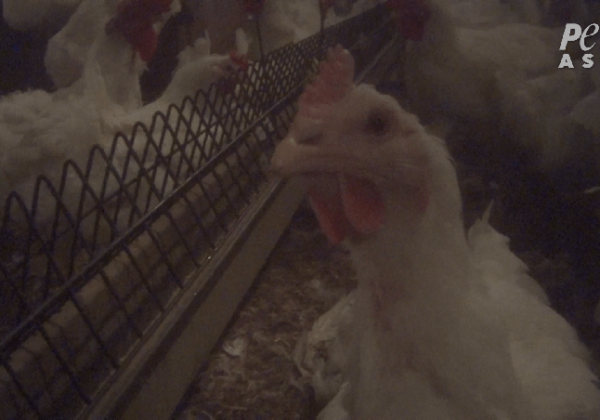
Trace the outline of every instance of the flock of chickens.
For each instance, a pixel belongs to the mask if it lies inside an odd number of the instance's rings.
[[[396,100],[368,86],[354,86],[354,59],[340,47],[333,49],[299,102],[299,110],[289,133],[276,150],[271,165],[279,175],[305,177],[309,186],[309,198],[324,232],[333,243],[346,242],[359,276],[359,287],[319,322],[333,329],[327,358],[313,373],[317,391],[327,388],[321,419],[490,419],[600,420],[600,383],[589,365],[590,355],[572,327],[551,308],[545,293],[527,273],[527,266],[508,249],[508,239],[492,229],[485,214],[465,235],[457,176],[443,138],[458,132],[476,133],[477,148],[504,150],[550,182],[564,183],[565,169],[584,164],[591,177],[570,194],[594,194],[598,176],[600,80],[597,68],[583,69],[578,48],[568,47],[575,68],[557,69],[563,53],[559,49],[565,22],[577,22],[584,28],[600,16],[595,5],[581,0],[388,0],[387,5],[406,41],[402,67],[405,94],[402,108]],[[281,46],[318,32],[323,12],[333,7],[325,23],[330,24],[360,10],[354,1],[268,0],[264,1],[138,0],[2,0],[4,20],[18,30],[36,28],[52,33],[43,61],[56,89],[15,92],[0,99],[0,199],[5,200],[12,190],[30,200],[39,174],[56,181],[67,158],[84,167],[93,144],[109,148],[117,132],[130,132],[137,121],[149,123],[153,115],[244,66],[243,56],[253,60]],[[167,88],[152,103],[143,103],[139,79],[159,47],[160,32],[168,18],[185,12],[198,24],[181,36],[188,39]],[[78,192],[66,191],[65,204],[76,207]],[[361,1],[365,9],[379,2]],[[115,163],[126,159],[116,152]]]
[[[39,89],[13,92],[0,98],[0,199],[3,204],[13,190],[31,207],[40,174],[46,177],[58,188],[65,161],[70,160],[85,171],[91,148],[95,145],[114,155],[112,162],[124,180],[136,174],[127,173],[128,147],[118,147],[111,152],[116,133],[131,134],[135,124],[140,121],[149,127],[156,112],[166,113],[169,104],[181,105],[186,96],[192,96],[199,90],[207,90],[212,83],[247,67],[248,61],[260,58],[259,48],[265,54],[288,43],[300,40],[320,30],[320,8],[317,2],[273,0],[269,2],[232,0],[222,1],[171,0],[73,0],[67,1],[3,0],[3,19],[17,29],[52,33],[45,50],[44,64],[54,90]],[[152,96],[152,102],[143,101],[141,85],[149,62],[166,50],[176,64],[165,87]],[[83,195],[81,183],[68,178],[61,198],[67,210],[75,214]],[[54,198],[47,194],[37,198],[36,222],[41,228],[50,224],[55,212]],[[90,186],[99,192],[104,181],[104,170],[94,167],[90,176]],[[141,157],[147,145],[139,135],[132,147]],[[156,183],[166,182],[168,168],[157,168]],[[164,124],[157,124],[149,135],[159,140]],[[108,182],[105,197],[119,188],[118,182]],[[260,19],[262,41],[258,38],[255,19]],[[172,150],[172,146],[167,139],[161,146],[164,151]],[[188,23],[174,28],[169,22],[181,22],[187,17]],[[159,43],[164,27],[172,32],[162,39]],[[338,18],[334,16],[325,23],[334,24]],[[354,14],[359,13],[361,8],[355,7]]]

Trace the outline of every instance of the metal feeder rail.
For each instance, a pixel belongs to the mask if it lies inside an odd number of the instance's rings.
[[[364,72],[396,34],[383,6],[379,6],[298,43],[285,46],[233,76],[237,88],[231,93],[218,83],[155,115],[149,127],[137,122],[129,134],[118,133],[109,147],[94,146],[85,166],[68,160],[57,178],[39,176],[31,202],[13,192],[5,202],[0,229],[0,419],[95,418],[121,416],[136,396],[143,394],[144,383],[186,328],[220,287],[219,280],[252,232],[263,220],[279,195],[288,215],[276,228],[263,228],[271,238],[254,244],[265,244],[255,268],[246,270],[249,278],[233,293],[227,307],[220,299],[201,321],[214,326],[212,334],[195,331],[195,337],[209,349],[213,346],[262,263],[289,220],[302,193],[285,191],[288,184],[268,177],[268,164],[276,143],[285,135],[296,110],[296,100],[328,48],[340,43],[351,50],[356,60],[357,74]],[[180,361],[181,370],[191,369],[187,381],[202,360]],[[188,384],[168,384],[180,393]]]

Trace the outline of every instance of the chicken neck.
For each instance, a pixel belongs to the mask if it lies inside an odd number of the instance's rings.
[[[454,413],[452,418],[471,419],[526,418],[519,383],[514,374],[507,333],[502,320],[489,310],[487,291],[484,282],[476,276],[470,262],[470,252],[460,216],[461,205],[456,176],[451,163],[443,153],[437,153],[433,162],[430,206],[417,222],[405,211],[406,205],[388,197],[389,212],[385,227],[372,237],[349,245],[359,279],[356,323],[359,333],[356,387],[359,395],[370,395],[376,375],[390,380],[385,388],[409,410],[420,412],[416,405],[424,404],[409,389],[425,387],[432,404]],[[367,408],[365,400],[358,403]],[[382,389],[373,392],[389,392]]]

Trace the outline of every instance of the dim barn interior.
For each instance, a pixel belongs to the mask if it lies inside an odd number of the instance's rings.
[[[600,420],[600,67],[594,63],[600,37],[600,1],[580,0],[1,0],[0,51],[0,402],[0,419],[91,418],[239,419]]]

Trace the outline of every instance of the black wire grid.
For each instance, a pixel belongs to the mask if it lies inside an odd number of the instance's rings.
[[[111,148],[92,147],[86,167],[81,168],[71,161],[65,162],[59,182],[53,183],[46,176],[39,177],[30,204],[14,192],[7,198],[0,227],[0,408],[0,419],[77,418],[110,384],[112,379],[139,350],[156,325],[166,315],[218,249],[251,204],[256,201],[267,184],[267,165],[276,143],[286,132],[295,112],[295,102],[328,47],[341,43],[352,50],[359,73],[393,35],[384,7],[378,7],[301,42],[280,48],[232,77],[237,89],[228,91],[219,83],[184,100],[181,106],[173,104],[165,112],[155,114],[149,127],[137,122],[129,135],[116,134]]]

